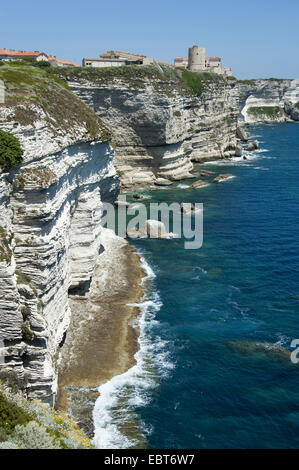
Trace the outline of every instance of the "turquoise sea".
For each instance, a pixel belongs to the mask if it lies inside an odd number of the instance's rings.
[[[209,163],[203,167],[216,173],[231,173],[234,177],[228,181],[193,190],[186,188],[193,180],[184,181],[172,188],[139,192],[150,197],[144,202],[202,202],[204,209],[204,245],[198,250],[184,250],[184,240],[175,238],[168,240],[141,239],[131,242],[142,255],[148,274],[144,282],[147,292],[140,306],[142,314],[139,320],[140,336],[140,347],[135,368],[105,384],[94,411],[97,445],[104,447],[135,447],[147,445],[151,449],[200,448],[299,448],[299,366],[292,363],[287,351],[291,349],[291,341],[299,336],[298,318],[299,310],[299,125],[289,124],[255,125],[250,128],[251,135],[260,141],[261,150],[251,155],[247,160]]]

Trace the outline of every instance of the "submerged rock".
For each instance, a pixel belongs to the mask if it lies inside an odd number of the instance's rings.
[[[200,176],[210,176],[214,174],[216,172],[214,172],[210,170],[201,169],[200,172]]]
[[[206,186],[208,184],[207,182],[202,180],[199,180],[195,182],[190,186],[190,188],[195,189],[202,186]]]
[[[263,353],[274,357],[283,359],[287,360],[292,364],[290,359],[291,353],[288,349],[282,347],[276,344],[266,342],[242,341],[232,341],[228,342],[228,346],[235,351],[247,354],[259,353]]]
[[[214,177],[213,182],[220,183],[218,182],[222,182],[233,177],[233,175],[231,174],[222,174],[218,175],[215,179]]]

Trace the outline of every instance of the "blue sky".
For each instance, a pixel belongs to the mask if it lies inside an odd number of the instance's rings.
[[[81,0],[23,1],[15,0],[1,5],[0,14],[1,27],[0,32],[0,47],[28,50],[40,50],[63,59],[73,60],[80,64],[83,57],[98,57],[101,52],[112,49],[139,53],[172,63],[175,56],[187,56],[188,48],[196,44],[206,47],[206,56],[217,55],[222,57],[224,65],[232,67],[234,75],[240,78],[274,77],[299,78],[299,0],[249,0],[245,2],[241,0],[158,0],[143,1],[130,0],[124,1]]]

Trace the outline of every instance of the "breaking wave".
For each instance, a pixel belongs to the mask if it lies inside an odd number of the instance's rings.
[[[156,276],[154,272],[143,256],[139,252],[141,259],[141,265],[146,274],[142,281],[145,293],[140,303],[128,304],[140,308],[140,316],[132,322],[132,326],[137,329],[139,336],[138,340],[139,349],[135,355],[136,364],[123,374],[114,377],[108,382],[98,388],[100,395],[95,404],[93,412],[93,418],[95,431],[94,438],[94,443],[97,448],[114,449],[136,448],[146,442],[146,436],[153,430],[140,421],[137,412],[139,407],[143,407],[151,401],[152,393],[159,385],[159,379],[167,376],[174,367],[167,350],[167,342],[157,335],[152,336],[152,330],[159,325],[156,316],[162,305],[159,293],[151,288],[152,282]]]

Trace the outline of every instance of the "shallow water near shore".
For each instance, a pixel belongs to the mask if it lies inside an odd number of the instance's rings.
[[[298,319],[299,309],[299,225],[298,214],[299,192],[299,126],[295,124],[253,125],[251,133],[260,136],[262,150],[248,156],[248,160],[238,160],[205,164],[204,168],[218,173],[229,173],[236,177],[227,181],[192,190],[185,188],[193,182],[187,180],[165,190],[141,191],[151,197],[143,202],[202,202],[204,206],[204,240],[202,248],[195,250],[184,250],[184,240],[175,238],[170,240],[139,239],[131,242],[140,251],[155,274],[151,276],[151,292],[144,301],[151,301],[144,310],[144,326],[140,339],[150,349],[137,374],[131,381],[131,390],[126,389],[124,407],[118,400],[128,382],[128,377],[117,378],[117,394],[112,381],[104,385],[106,391],[105,402],[98,399],[94,412],[96,428],[104,437],[100,444],[105,447],[141,447],[162,448],[299,448],[299,365],[292,364],[288,353],[292,340],[299,337]],[[137,428],[134,439],[127,437],[121,430],[122,411],[133,417]],[[106,406],[112,396],[117,404]],[[120,421],[115,419],[116,408]]]

